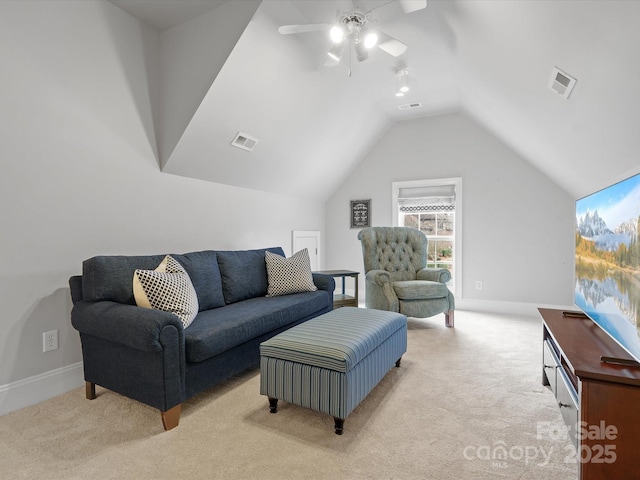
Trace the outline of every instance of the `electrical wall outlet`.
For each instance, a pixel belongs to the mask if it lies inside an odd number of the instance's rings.
[[[482,280],[476,280],[475,285],[476,290],[482,290],[483,288],[483,284]]]
[[[46,352],[58,349],[58,330],[51,330],[53,331],[43,332],[43,352]]]

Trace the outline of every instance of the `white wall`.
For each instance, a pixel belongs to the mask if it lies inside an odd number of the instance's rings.
[[[97,254],[147,254],[194,251],[201,249],[241,249],[280,245],[289,254],[292,230],[324,230],[324,204],[226,186],[160,173],[156,156],[156,141],[153,127],[154,93],[158,91],[159,52],[158,35],[107,1],[0,1],[0,133],[0,221],[2,236],[0,280],[0,413],[6,411],[10,387],[37,376],[81,362],[80,339],[70,324],[69,276],[81,273],[81,261]],[[59,350],[42,353],[42,332],[59,329]],[[57,394],[54,390],[37,395]]]
[[[327,202],[325,264],[328,269],[346,268],[363,272],[361,247],[357,237],[358,229],[349,229],[349,199],[372,199],[372,226],[392,225],[391,184],[396,181],[462,177],[463,202],[462,209],[462,292],[456,292],[457,300],[504,302],[552,305],[572,305],[573,231],[574,201],[567,193],[495,138],[463,114],[449,115],[401,122],[392,127]],[[483,290],[475,290],[475,280],[483,280]],[[360,295],[364,298],[364,278],[361,274]]]
[[[0,413],[6,411],[10,387],[81,362],[80,342],[69,321],[70,302],[67,279],[81,272],[81,261],[97,254],[142,254],[217,249],[253,248],[280,245],[290,253],[292,230],[325,230],[325,268],[363,269],[357,230],[349,229],[349,199],[372,198],[373,225],[389,225],[391,220],[391,181],[462,176],[464,193],[463,284],[465,298],[552,304],[570,303],[573,200],[534,168],[464,116],[454,115],[399,123],[386,134],[326,204],[221,185],[160,173],[156,153],[160,60],[159,36],[107,1],[6,1],[0,2],[0,166],[0,222],[1,228],[0,329]],[[59,329],[59,350],[42,353],[42,331]],[[56,394],[60,385],[49,391],[37,391],[34,399]],[[475,279],[483,279],[484,291],[473,290]]]
[[[213,82],[260,4],[259,0],[247,0],[240,2],[227,2],[206,13],[163,32],[160,36],[161,61],[162,93],[160,100],[162,115],[160,123],[162,134],[158,140],[160,153],[161,165],[165,166],[176,145]]]

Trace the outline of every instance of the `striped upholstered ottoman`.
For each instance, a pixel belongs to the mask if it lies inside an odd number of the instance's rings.
[[[407,318],[399,313],[351,307],[343,307],[312,319],[275,336],[260,345],[260,394],[268,396],[271,412],[276,413],[278,399],[334,416],[336,434],[342,434],[345,419],[379,382],[394,365],[399,367],[402,355],[407,351]]]

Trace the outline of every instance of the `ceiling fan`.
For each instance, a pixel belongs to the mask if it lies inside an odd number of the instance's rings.
[[[375,23],[372,16],[379,14],[381,10],[396,3],[400,5],[405,14],[426,8],[427,0],[392,0],[385,4],[371,10],[365,8],[362,1],[352,0],[353,10],[346,12],[338,11],[336,23],[329,24],[283,25],[278,28],[278,32],[282,34],[294,34],[328,30],[332,45],[327,54],[325,66],[334,66],[339,64],[345,49],[353,47],[358,61],[362,62],[368,58],[370,49],[376,46],[387,53],[395,57],[402,55],[407,49],[407,45],[383,32],[377,28],[373,28],[369,23]]]

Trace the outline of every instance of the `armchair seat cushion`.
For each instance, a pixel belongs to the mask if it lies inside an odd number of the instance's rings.
[[[393,289],[399,300],[419,300],[445,298],[448,296],[448,289],[446,285],[438,282],[418,280],[411,280],[407,281],[401,281],[393,282]]]

